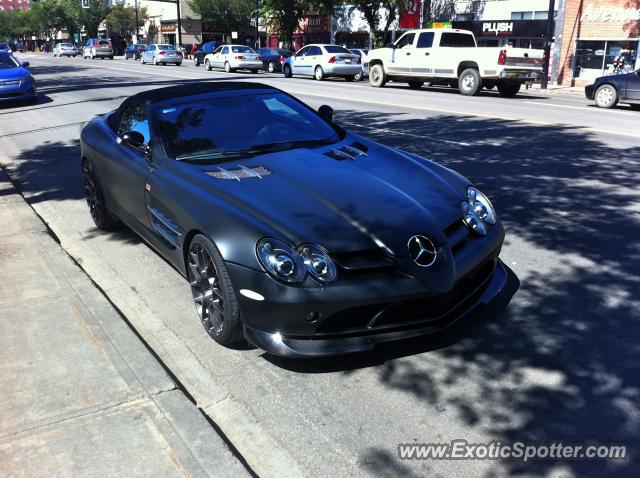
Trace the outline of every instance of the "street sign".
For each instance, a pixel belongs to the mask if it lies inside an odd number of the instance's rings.
[[[232,39],[237,39],[238,37],[238,32],[236,31],[232,31]]]
[[[81,0],[81,6],[86,9],[90,8],[90,5],[89,0]]]

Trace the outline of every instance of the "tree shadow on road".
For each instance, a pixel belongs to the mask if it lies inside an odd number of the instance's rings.
[[[630,476],[639,472],[640,422],[640,267],[640,147],[615,148],[578,128],[532,125],[508,121],[444,115],[429,118],[355,111],[336,113],[336,119],[370,138],[428,158],[459,171],[491,197],[505,225],[508,245],[526,264],[511,266],[524,269],[520,289],[508,308],[479,311],[445,333],[419,341],[385,347],[371,354],[301,362],[264,356],[278,366],[304,373],[327,373],[339,371],[348,376],[361,367],[374,367],[379,381],[385,389],[400,391],[423,403],[426,417],[446,412],[472,430],[476,429],[504,444],[520,441],[532,444],[568,443],[594,445],[621,443],[628,446],[626,461],[568,460],[502,461],[509,474],[543,475],[554,471],[559,463],[570,476]],[[394,442],[386,449],[370,448],[359,459],[370,473],[392,475],[407,462],[398,461]],[[464,396],[451,394],[450,390],[473,390]]]

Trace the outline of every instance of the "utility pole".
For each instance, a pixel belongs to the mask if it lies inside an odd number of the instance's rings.
[[[182,44],[181,29],[180,3],[180,0],[176,0],[177,14],[177,47],[179,50]]]
[[[545,37],[544,54],[543,70],[541,82],[541,89],[547,89],[548,85],[549,70],[551,51],[551,44],[553,40],[554,30],[554,26],[555,0],[549,0],[548,16],[547,21]]]
[[[256,44],[256,48],[259,49],[261,45],[260,46],[259,27],[259,0],[256,0],[256,11],[255,20],[256,26],[255,24]]]
[[[139,1],[135,0],[135,19],[136,25],[135,32],[136,38],[135,43],[140,43],[139,38],[139,21],[138,6],[138,2]]]

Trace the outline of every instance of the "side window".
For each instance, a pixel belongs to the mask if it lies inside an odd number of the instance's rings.
[[[229,47],[224,47],[221,52],[223,54],[228,54],[229,49],[227,48]]]
[[[150,139],[148,119],[147,112],[145,106],[141,104],[135,104],[130,106],[123,112],[118,129],[118,134],[119,136],[125,133],[133,131],[141,133],[145,139],[145,144],[148,144]]]
[[[443,33],[441,37],[440,44],[441,47],[474,47],[476,46],[474,38],[472,35],[460,33]]]
[[[213,52],[213,54],[217,54],[221,52],[222,48],[223,47],[220,47],[216,48]]]
[[[418,38],[417,47],[418,48],[431,48],[433,45],[434,36],[434,32],[421,32]]]
[[[396,48],[400,49],[405,48],[411,48],[413,44],[415,36],[415,33],[408,33],[406,34],[400,38],[396,44]]]
[[[314,46],[310,48],[309,52],[309,56],[317,56],[322,55],[322,51],[321,51],[320,47]]]
[[[310,49],[311,48],[307,46],[307,47],[302,48],[296,55],[297,56],[307,56],[309,53]]]

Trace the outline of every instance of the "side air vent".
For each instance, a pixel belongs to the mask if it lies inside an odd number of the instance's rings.
[[[360,156],[364,157],[368,156],[367,152],[368,150],[365,146],[360,143],[355,142],[351,145],[345,145],[337,149],[331,149],[323,154],[339,161],[346,160],[354,160]]]
[[[219,179],[223,179],[240,181],[242,179],[255,178],[260,179],[271,174],[270,170],[262,166],[250,168],[240,165],[239,167],[234,169],[229,170],[219,167],[213,171],[206,171],[206,174]]]

